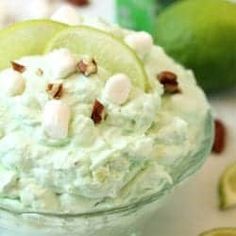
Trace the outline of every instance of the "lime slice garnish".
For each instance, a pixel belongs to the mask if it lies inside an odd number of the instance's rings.
[[[206,232],[205,232],[199,235],[202,236],[236,236],[236,228],[218,228],[220,229],[216,229]]]
[[[118,73],[124,73],[128,75],[135,85],[143,89],[147,88],[148,81],[146,73],[142,61],[138,58],[137,54],[122,41],[107,33],[90,27],[84,26],[80,26],[76,27],[71,27],[61,32],[52,39],[49,43],[47,47],[46,52],[52,51],[53,49],[62,48],[68,48],[74,53],[80,56],[85,56],[93,57],[98,64],[100,66],[106,69],[113,74]]]
[[[236,164],[233,164],[225,170],[221,178],[219,186],[220,200],[220,206],[222,209],[233,208],[231,207],[236,207]]]
[[[48,20],[34,20],[30,21],[27,21],[15,24],[1,31],[0,32],[0,69],[10,66],[10,61],[15,60],[23,56],[41,54],[44,52],[45,46],[52,37],[61,30],[65,29],[66,25],[52,21]]]

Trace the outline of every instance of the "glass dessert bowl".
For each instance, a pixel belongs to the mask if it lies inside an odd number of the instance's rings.
[[[10,211],[6,211],[6,209],[2,209],[1,212],[0,228],[4,234],[3,235],[11,236],[18,235],[55,235],[88,236],[92,235],[103,236],[111,235],[118,236],[135,236],[144,235],[145,225],[155,213],[165,199],[168,194],[172,194],[176,187],[184,180],[196,172],[204,162],[208,154],[210,149],[207,143],[211,142],[212,124],[210,113],[206,119],[205,128],[206,139],[202,140],[202,147],[198,151],[187,156],[189,158],[189,162],[178,163],[173,170],[175,181],[172,185],[166,184],[154,194],[142,199],[143,200],[119,208],[97,211],[81,214],[41,214],[36,212],[26,213]]]
[[[7,235],[69,235],[128,236],[141,234],[144,223],[149,219],[166,196],[172,192],[177,185],[196,172],[204,162],[211,149],[213,136],[213,125],[210,107],[202,90],[198,87],[191,71],[186,70],[169,58],[161,48],[153,45],[153,40],[149,34],[142,32],[133,32],[99,22],[100,31],[94,26],[84,26],[71,27],[50,21],[34,21],[21,23],[0,33],[0,54],[5,56],[0,62],[1,100],[0,145],[1,165],[0,174],[2,181],[0,192],[0,200],[1,212],[0,225]],[[12,67],[5,69],[10,61]]]

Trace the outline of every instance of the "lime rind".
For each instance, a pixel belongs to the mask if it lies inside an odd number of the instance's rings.
[[[201,233],[199,236],[236,236],[236,228],[217,228],[219,229],[215,229]]]
[[[10,61],[18,59],[24,56],[43,54],[45,46],[50,39],[57,33],[67,27],[67,25],[49,20],[29,20],[31,21],[26,21],[15,24],[11,26],[0,31],[0,69],[3,69],[9,66]]]
[[[110,34],[106,32],[87,26],[76,26],[64,30],[56,35],[49,43],[46,48],[45,52],[47,53],[55,49],[62,48],[68,48],[74,53],[80,56],[86,55],[94,58],[100,66],[106,69],[113,74],[118,73],[124,73],[128,75],[131,79],[134,84],[144,90],[148,89],[148,79],[143,63],[134,50],[132,49],[121,40]]]
[[[236,190],[234,193],[230,180],[234,175],[236,179],[236,164],[233,164],[225,170],[220,180],[219,185],[219,190],[220,204],[220,208],[224,210],[230,208],[236,207]],[[236,186],[236,183],[235,184]]]

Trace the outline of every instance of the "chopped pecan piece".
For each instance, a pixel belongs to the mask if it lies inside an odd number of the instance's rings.
[[[62,83],[50,83],[49,85],[48,83],[47,89],[48,90],[46,90],[48,94],[51,99],[60,99],[62,97],[63,93],[64,90],[63,85]]]
[[[215,138],[213,148],[212,147],[212,152],[219,154],[220,154],[224,151],[226,142],[226,129],[222,121],[218,119],[216,119],[215,122]]]
[[[25,66],[13,61],[11,63],[13,70],[14,70],[20,73],[24,73],[26,69]]]
[[[95,100],[92,113],[91,118],[94,122],[96,124],[102,123],[100,122],[105,119],[105,110],[104,106],[100,101],[96,100]]]
[[[89,5],[90,1],[88,0],[66,0],[66,2],[70,3],[76,6],[85,6]]]
[[[97,72],[97,64],[95,60],[93,59],[81,59],[77,66],[78,69],[80,73],[84,74],[85,76],[89,76],[93,74],[96,74]]]
[[[164,87],[165,93],[172,94],[180,93],[181,91],[179,87],[178,81],[177,79],[177,75],[175,73],[168,71],[162,71],[157,77],[160,82]]]

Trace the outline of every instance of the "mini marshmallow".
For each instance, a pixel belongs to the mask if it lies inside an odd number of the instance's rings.
[[[47,102],[44,108],[43,113],[42,122],[42,126],[44,131],[50,138],[57,139],[63,139],[67,137],[68,135],[69,126],[71,115],[70,107],[62,101],[60,100],[52,100],[48,102]]]
[[[115,104],[119,105],[124,104],[127,100],[129,96],[131,89],[132,85],[127,75],[123,74],[119,73],[121,74],[116,74],[109,78],[107,82],[106,83],[104,90],[104,98],[108,100]]]
[[[21,15],[22,18],[26,20],[27,19],[37,19],[48,18],[48,17],[50,14],[51,7],[49,1],[47,0],[35,0],[31,1],[27,1],[27,5],[25,10],[27,13],[27,17],[26,14],[22,12]],[[21,2],[23,1],[18,1]]]
[[[24,92],[25,88],[25,81],[21,73],[18,72],[13,70],[14,69],[8,69],[4,71],[3,71],[0,76],[1,84],[1,88],[6,95],[11,96],[15,96],[20,95]]]
[[[80,18],[77,9],[73,7],[68,5],[63,5],[65,6],[60,7],[51,17],[52,20],[57,21],[70,25],[76,25],[80,24]]]
[[[126,44],[136,51],[139,55],[143,57],[144,56],[152,49],[154,43],[153,40],[152,36],[148,33],[144,32],[135,32],[131,34],[127,36],[126,36],[124,40],[125,40]]]
[[[67,49],[65,49],[61,48],[63,49],[57,49],[51,52],[46,58],[50,68],[53,79],[62,79],[66,77],[76,71],[76,67],[78,62],[74,55]]]

